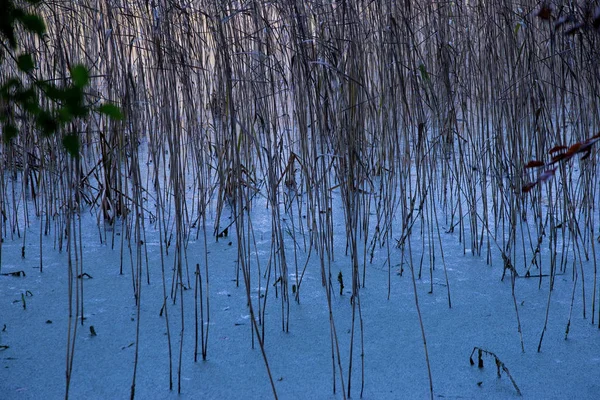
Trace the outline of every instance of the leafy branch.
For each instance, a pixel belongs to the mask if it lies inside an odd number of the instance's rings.
[[[3,11],[0,17],[0,66],[5,63],[7,57],[12,59],[20,73],[8,76],[0,84],[0,122],[2,129],[4,143],[10,143],[19,133],[19,126],[25,121],[33,121],[34,125],[42,136],[48,137],[62,131],[69,124],[94,112],[103,114],[114,120],[121,120],[124,116],[115,104],[105,103],[93,108],[86,101],[85,90],[89,85],[90,80],[88,68],[80,64],[70,67],[70,82],[60,87],[52,81],[39,80],[35,76],[36,65],[32,54],[28,52],[20,52],[16,33],[19,28],[42,39],[46,33],[46,26],[42,17],[27,9],[40,4],[41,0],[26,0],[27,8],[22,7],[11,0],[0,0],[0,7]],[[78,158],[80,145],[79,137],[74,133],[63,134],[62,142],[66,152]],[[41,98],[45,100],[42,106]]]
[[[560,162],[566,162],[578,154],[582,154],[581,161],[590,157],[594,144],[600,140],[600,133],[595,135],[580,142],[575,143],[569,147],[562,145],[556,146],[550,149],[548,153],[551,158],[549,162],[545,162],[537,160],[530,160],[524,167],[525,169],[538,168],[543,167],[544,170],[538,176],[536,180],[525,184],[522,188],[522,192],[527,193],[538,184],[546,181],[555,175],[557,167],[554,165]]]

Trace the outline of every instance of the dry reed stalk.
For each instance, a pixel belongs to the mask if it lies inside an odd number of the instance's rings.
[[[40,270],[43,266],[42,240],[52,233],[55,249],[72,251],[75,269],[82,267],[81,226],[76,226],[72,207],[89,207],[97,215],[99,238],[121,252],[121,274],[129,256],[133,293],[140,307],[144,256],[147,284],[150,280],[147,249],[141,247],[148,226],[159,231],[165,317],[172,387],[172,345],[166,287],[170,282],[172,303],[180,302],[179,377],[184,343],[185,288],[192,288],[188,263],[197,264],[187,250],[194,229],[204,243],[205,284],[196,268],[201,311],[209,315],[209,277],[207,224],[213,223],[216,241],[235,231],[238,249],[237,283],[243,280],[252,317],[251,335],[258,338],[267,369],[265,316],[274,301],[260,285],[275,283],[275,298],[280,302],[282,331],[290,330],[290,289],[298,302],[304,273],[318,262],[328,307],[334,392],[340,379],[343,397],[351,395],[355,330],[360,329],[361,361],[364,354],[360,289],[367,284],[369,265],[382,252],[388,269],[388,299],[392,294],[393,238],[401,249],[401,273],[405,259],[410,263],[417,307],[416,281],[426,269],[432,293],[438,257],[442,260],[449,307],[451,300],[440,222],[444,221],[448,235],[455,231],[464,250],[492,265],[497,258],[505,268],[509,259],[514,303],[516,277],[547,277],[550,290],[557,275],[572,265],[572,280],[581,276],[583,315],[589,303],[595,319],[597,276],[595,250],[597,235],[598,154],[596,149],[565,159],[570,144],[582,144],[600,130],[599,106],[598,35],[591,29],[577,28],[559,18],[583,12],[579,5],[549,4],[549,11],[530,3],[518,4],[502,0],[449,3],[413,2],[251,2],[242,8],[236,2],[205,0],[193,4],[163,1],[56,2],[40,8],[50,23],[45,41],[23,37],[23,43],[39,60],[35,78],[67,85],[70,65],[83,61],[91,68],[90,102],[109,101],[122,107],[128,122],[119,123],[94,115],[69,127],[81,138],[83,159],[75,168],[61,150],[61,137],[39,138],[31,124],[21,123],[22,135],[0,149],[3,175],[0,187],[0,230],[3,239],[19,239],[24,250],[35,218],[39,218]],[[352,331],[347,375],[342,373],[341,353],[336,330],[337,308],[331,304],[335,277],[331,263],[345,254],[334,246],[335,208],[342,204],[347,254],[352,273]],[[250,257],[257,248],[252,210],[265,196],[272,236],[268,260]],[[550,159],[563,156],[556,170],[547,173],[527,168],[528,161]],[[83,282],[76,282],[70,290],[74,307],[83,310]],[[519,189],[541,176],[555,178],[524,193]],[[2,63],[1,79],[16,73],[14,62]],[[173,273],[170,279],[163,268],[170,250],[173,257]],[[204,358],[209,338],[202,324],[202,352]],[[593,280],[591,292],[584,292],[585,275]],[[146,176],[141,146],[148,146]],[[563,22],[552,25],[544,12]],[[593,275],[584,261],[592,257]],[[251,292],[259,284],[258,302]]]

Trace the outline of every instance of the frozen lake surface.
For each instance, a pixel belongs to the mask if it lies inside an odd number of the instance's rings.
[[[550,303],[549,321],[541,352],[537,351],[548,299],[549,279],[544,277],[540,288],[538,278],[516,278],[515,289],[526,352],[522,353],[511,291],[510,274],[501,282],[502,266],[498,256],[490,267],[483,256],[465,255],[456,233],[441,233],[453,308],[448,307],[447,289],[441,262],[435,268],[432,294],[428,270],[416,281],[436,398],[517,398],[517,393],[505,371],[498,379],[494,357],[483,354],[484,369],[470,365],[469,358],[475,346],[497,354],[526,399],[595,398],[600,390],[600,336],[597,325],[591,325],[590,304],[586,304],[587,318],[582,318],[581,281],[578,279],[568,340],[565,336],[574,284],[570,272],[557,276]],[[243,281],[236,287],[237,239],[232,233],[218,241],[208,238],[210,321],[207,360],[194,362],[195,325],[193,284],[175,303],[168,299],[172,347],[174,390],[169,391],[169,359],[164,312],[159,243],[155,226],[146,227],[147,239],[140,247],[147,252],[150,284],[142,284],[136,394],[139,399],[177,397],[179,346],[183,339],[180,377],[182,398],[259,399],[273,397],[262,355],[252,329]],[[25,276],[0,276],[0,355],[2,375],[0,387],[3,399],[56,399],[64,397],[68,319],[68,256],[56,250],[51,236],[43,238],[43,273],[39,269],[39,227],[34,221],[27,231],[26,256],[22,258],[22,239],[5,239],[2,249],[2,274],[23,270]],[[77,326],[70,397],[92,399],[128,399],[132,380],[138,318],[133,292],[132,259],[126,251],[121,275],[120,223],[106,232],[108,238],[116,238],[115,248],[99,242],[95,218],[88,212],[81,212],[84,322]],[[390,298],[387,297],[388,275],[385,252],[380,250],[366,267],[365,287],[359,290],[364,328],[364,399],[428,398],[429,390],[428,376],[410,272],[405,264],[400,276],[401,251],[392,246]],[[308,264],[301,285],[300,302],[290,301],[289,332],[283,332],[281,298],[276,297],[271,279],[264,314],[265,350],[279,399],[313,398],[324,399],[342,398],[338,369],[335,374],[337,394],[333,394],[332,348],[327,301],[317,256]],[[340,296],[337,283],[332,290],[332,311],[339,343],[344,382],[347,386],[352,311],[351,292],[346,288]],[[257,258],[264,274],[271,241],[268,219],[260,216],[269,211],[258,206],[253,210]],[[351,258],[344,254],[345,238],[342,224],[337,224],[334,239],[336,251],[331,267],[332,274],[342,273],[349,287]],[[360,343],[354,343],[351,397],[359,398],[361,388]],[[192,282],[195,263],[205,266],[202,239],[189,241],[187,254]],[[165,256],[167,291],[171,287],[173,254]],[[258,273],[256,265],[252,267],[252,297],[258,305]],[[267,281],[262,278],[260,294],[264,296]],[[344,218],[334,207],[334,222]],[[591,279],[586,280],[586,290],[591,290]],[[299,250],[298,257],[306,260],[306,254]]]

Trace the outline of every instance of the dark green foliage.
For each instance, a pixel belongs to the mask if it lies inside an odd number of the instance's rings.
[[[41,17],[35,14],[31,13],[16,5],[14,1],[10,0],[0,0],[0,8],[2,12],[0,15],[0,33],[2,39],[6,41],[11,49],[15,50],[17,46],[17,42],[15,32],[15,25],[19,23],[28,31],[42,36],[46,31],[45,23]],[[34,5],[39,4],[40,0],[27,0],[27,3]],[[2,59],[3,54],[0,54],[0,62]]]
[[[23,54],[19,56],[18,55],[17,62],[18,68],[22,71],[28,73],[30,73],[35,67],[34,63],[33,58],[30,54]]]
[[[4,44],[4,51],[0,50],[0,65],[9,57],[14,60],[16,67],[29,79],[23,79],[19,76],[11,76],[0,83],[0,102],[1,106],[0,121],[5,143],[10,143],[19,133],[19,121],[33,121],[41,136],[49,136],[62,131],[71,123],[78,119],[87,117],[91,112],[98,112],[116,120],[122,120],[123,116],[119,108],[112,104],[104,104],[97,107],[90,107],[86,101],[85,90],[90,83],[89,71],[84,65],[75,65],[70,70],[70,83],[58,85],[38,80],[34,74],[36,68],[34,57],[29,53],[16,54],[18,46],[16,31],[19,27],[26,31],[41,37],[47,32],[43,18],[11,0],[0,0],[0,39]],[[63,146],[68,153],[75,157],[79,155],[80,143],[79,138],[74,132],[64,132],[62,139]],[[38,0],[27,0],[29,9],[41,2]],[[42,99],[49,100],[44,107],[40,105]]]
[[[77,136],[72,134],[71,134],[64,136],[62,142],[64,147],[71,155],[75,156],[79,154],[79,147],[80,149],[79,141]]]
[[[97,111],[109,117],[114,120],[122,120],[124,117],[119,107],[116,106],[112,104],[111,104],[106,103],[101,105],[97,108]]]
[[[71,77],[73,84],[76,88],[83,88],[89,84],[89,74],[87,70],[84,66],[78,65],[71,70]]]

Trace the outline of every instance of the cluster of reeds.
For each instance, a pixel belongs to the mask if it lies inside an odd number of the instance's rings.
[[[280,304],[281,330],[288,331],[293,301],[301,302],[302,279],[310,261],[319,267],[330,313],[333,389],[350,396],[356,351],[364,374],[364,341],[360,292],[368,280],[367,270],[377,252],[387,258],[389,298],[395,247],[401,249],[401,266],[408,265],[414,282],[428,274],[432,292],[435,269],[443,266],[449,308],[452,304],[441,235],[454,232],[466,252],[501,264],[514,278],[547,277],[551,287],[558,272],[595,281],[592,295],[583,293],[585,316],[591,304],[592,320],[600,324],[597,293],[598,153],[591,145],[584,161],[574,157],[556,165],[555,177],[533,188],[526,185],[538,178],[528,161],[545,160],[550,149],[582,142],[600,131],[600,79],[596,4],[517,2],[506,0],[441,2],[419,1],[166,1],[105,1],[49,1],[39,8],[49,24],[45,40],[23,37],[22,44],[37,57],[36,79],[68,81],[70,64],[83,63],[91,69],[90,102],[104,101],[119,105],[127,118],[121,122],[94,115],[69,127],[82,141],[81,158],[70,158],[61,148],[60,136],[43,138],[24,120],[19,137],[0,148],[3,176],[0,185],[2,238],[23,240],[39,223],[39,238],[52,237],[58,249],[68,251],[73,309],[68,359],[72,360],[77,317],[83,315],[83,281],[76,279],[84,267],[78,213],[87,208],[97,215],[99,239],[128,254],[131,284],[138,307],[143,299],[143,284],[150,281],[145,236],[148,228],[159,231],[168,354],[179,343],[179,361],[183,355],[184,290],[195,286],[202,318],[209,318],[209,267],[206,251],[211,241],[234,235],[238,254],[237,281],[245,286],[252,324],[252,343],[259,342],[268,369],[264,323],[266,308]],[[330,268],[335,257],[349,256],[353,323],[347,366],[343,366],[332,299],[338,273]],[[266,260],[256,257],[252,210],[265,203],[271,212],[271,251]],[[342,206],[346,248],[334,248],[334,206]],[[181,306],[179,342],[171,333],[167,302]],[[205,255],[193,260],[186,251],[190,240],[204,240]],[[202,356],[207,357],[208,325],[201,323]],[[2,80],[14,72],[7,61],[0,72]],[[123,235],[116,237],[110,225],[121,224]],[[584,261],[592,259],[593,272],[584,269]],[[254,297],[252,287],[268,288]],[[174,265],[164,265],[168,253]]]

